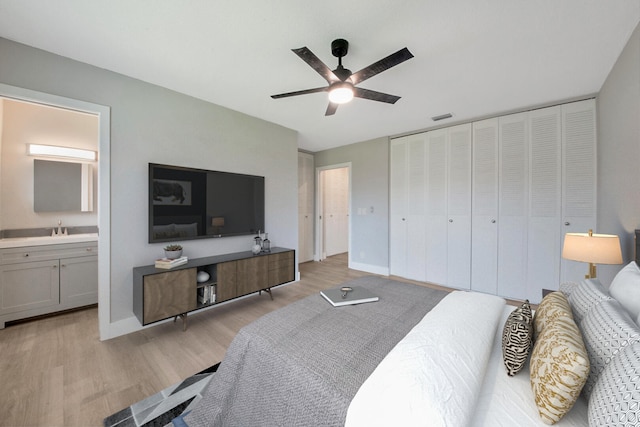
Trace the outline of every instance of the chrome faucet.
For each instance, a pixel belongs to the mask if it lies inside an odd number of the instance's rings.
[[[61,225],[61,220],[59,220],[58,223],[57,232],[55,228],[52,229],[52,233],[51,235],[52,237],[64,235],[67,235],[68,233],[67,229],[65,228],[63,233],[63,231]]]

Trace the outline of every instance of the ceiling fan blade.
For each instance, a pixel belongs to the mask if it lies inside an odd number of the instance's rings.
[[[339,104],[330,102],[325,113],[325,116],[329,116],[335,114]]]
[[[351,75],[352,83],[355,85],[380,73],[409,59],[413,58],[413,55],[406,47],[374,63]]]
[[[354,89],[354,96],[365,99],[393,104],[398,101],[401,97],[380,92],[367,89],[356,87]]]
[[[327,91],[329,87],[321,87],[317,88],[309,89],[297,91],[285,93],[273,95],[270,96],[274,99],[276,99],[307,94]]]
[[[295,53],[304,61],[309,65],[325,79],[328,83],[332,83],[340,80],[339,79],[328,66],[323,63],[317,56],[306,47],[291,50]]]

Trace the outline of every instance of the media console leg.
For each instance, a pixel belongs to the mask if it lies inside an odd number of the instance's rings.
[[[259,295],[261,295],[261,293],[263,290],[269,294],[272,301],[273,301],[273,296],[271,290],[271,288],[267,288],[259,291]]]
[[[174,323],[176,322],[178,317],[179,317],[182,319],[183,327],[183,332],[186,331],[187,327],[187,313],[185,313],[178,315],[174,316]]]

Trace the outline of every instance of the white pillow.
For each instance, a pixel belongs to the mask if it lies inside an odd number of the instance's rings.
[[[627,311],[633,319],[640,320],[640,270],[634,260],[620,271],[614,278],[609,288],[610,295],[616,299]]]

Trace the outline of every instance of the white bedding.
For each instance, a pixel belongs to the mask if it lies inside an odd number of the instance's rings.
[[[473,420],[476,397],[479,392],[492,348],[492,343],[500,321],[505,303],[504,299],[492,295],[455,291],[448,295],[417,324],[392,350],[363,384],[350,404],[345,425],[349,427],[398,425],[405,426],[467,426]]]
[[[538,426],[546,425],[539,418],[530,384],[528,366],[514,377],[509,377],[503,365],[501,343],[503,325],[514,307],[505,305],[504,299],[495,296],[471,292],[455,291],[448,295],[417,324],[387,355],[361,387],[349,406],[345,426],[350,427],[363,427],[399,425],[403,426],[449,426],[453,427]],[[587,402],[581,397],[569,413],[555,425],[562,426],[587,426]]]

